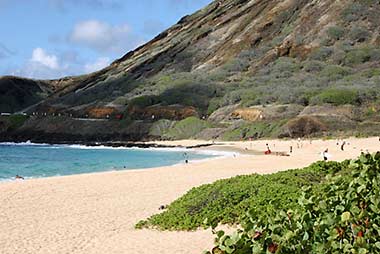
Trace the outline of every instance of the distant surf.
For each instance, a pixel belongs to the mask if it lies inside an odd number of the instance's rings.
[[[109,171],[135,169],[142,169],[173,165],[181,163],[188,159],[191,162],[206,159],[230,155],[228,153],[217,151],[197,150],[182,148],[133,148],[119,147],[97,146],[73,145],[63,145],[35,144],[30,142],[20,143],[0,143],[0,181],[12,180],[17,174],[26,178],[34,178],[80,174]]]

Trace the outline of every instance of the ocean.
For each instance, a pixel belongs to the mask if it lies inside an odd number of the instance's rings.
[[[216,157],[222,155],[215,152],[199,151],[180,149],[166,149],[154,148],[150,149],[130,148],[92,147],[77,145],[58,145],[36,144],[25,143],[21,144],[7,143],[0,143],[0,181],[12,180],[17,175],[27,178],[35,178],[78,174],[133,169],[142,169],[173,165],[184,162],[186,158],[191,162],[204,159]]]

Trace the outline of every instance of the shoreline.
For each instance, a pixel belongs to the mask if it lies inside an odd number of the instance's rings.
[[[0,184],[0,224],[3,229],[0,233],[0,253],[7,253],[118,253],[139,253],[144,254],[157,253],[170,254],[175,253],[192,254],[199,253],[213,246],[213,236],[209,230],[200,230],[192,232],[164,232],[153,230],[137,230],[133,227],[137,222],[159,212],[159,207],[170,203],[194,187],[231,177],[256,173],[263,174],[274,173],[279,171],[304,167],[322,158],[320,152],[328,147],[333,159],[338,161],[357,157],[363,148],[373,152],[380,150],[380,143],[377,138],[357,139],[346,139],[349,143],[344,152],[335,144],[337,140],[313,140],[311,144],[307,141],[302,141],[302,147],[297,148],[297,141],[276,140],[245,142],[225,142],[224,146],[240,150],[264,151],[267,142],[273,151],[287,151],[290,145],[295,146],[291,157],[264,155],[240,155],[236,157],[220,158],[194,163],[149,169],[107,172],[6,182]],[[170,144],[195,145],[197,141],[177,141]],[[225,148],[221,144],[218,149]]]
[[[132,172],[149,171],[157,169],[166,167],[168,168],[187,165],[187,164],[183,162],[179,162],[174,164],[170,165],[156,167],[134,168],[119,168],[105,169],[101,171],[97,171],[85,173],[76,173],[64,175],[40,176],[24,177],[24,179],[15,179],[13,176],[12,178],[0,179],[0,184],[18,181],[26,181],[42,179],[61,178],[65,177],[78,176],[86,176],[90,177],[93,175],[105,174],[109,173],[122,172],[126,173],[127,172]],[[191,150],[188,152],[198,153],[213,156],[213,157],[204,158],[196,159],[192,159],[189,164],[195,164],[225,158],[229,158],[233,157],[232,152],[225,151],[221,150],[205,150]],[[160,147],[151,149],[165,149],[164,151],[168,151],[173,152],[180,151],[178,150],[170,151],[170,149],[176,149],[180,147],[169,148],[165,147],[165,148]],[[137,148],[131,147],[125,149],[149,149],[151,148]],[[235,155],[244,155],[236,152]],[[188,148],[182,148],[185,149],[190,149]]]
[[[212,142],[204,141],[207,143],[200,143],[195,145],[184,146],[180,145],[160,144],[161,141],[149,141],[145,142],[143,141],[139,142],[117,141],[103,142],[89,141],[91,142],[83,141],[76,141],[78,142],[67,141],[57,142],[59,141],[50,142],[46,141],[36,142],[26,141],[0,141],[0,145],[2,144],[19,145],[17,144],[23,145],[21,144],[28,145],[28,144],[35,145],[79,145],[91,147],[97,147],[101,146],[119,148],[119,147],[132,148],[183,148],[190,149],[195,148],[208,147],[214,145]],[[166,141],[169,142],[176,142],[174,141]]]
[[[163,145],[155,144],[146,144],[147,147],[135,146],[107,146],[103,144],[98,144],[94,146],[73,144],[55,144],[39,143],[23,142],[19,143],[9,142],[0,143],[0,146],[27,146],[36,147],[45,146],[54,148],[59,147],[71,149],[87,150],[118,150],[145,151],[143,150],[155,152],[153,151],[161,152],[159,151],[170,152],[186,152],[190,154],[197,155],[195,154],[210,156],[203,158],[196,158],[190,159],[190,163],[199,163],[217,159],[231,157],[239,154],[239,152],[226,151],[223,149],[208,148],[213,144],[204,144],[204,143],[194,146]],[[118,167],[106,168],[97,171],[82,173],[76,173],[74,172],[69,174],[44,176],[40,175],[24,177],[25,181],[36,179],[41,179],[82,175],[90,176],[93,174],[97,174],[117,172],[133,172],[147,170],[152,170],[163,167],[174,167],[186,164],[182,160],[170,165],[154,166],[149,166],[138,168],[132,168]],[[0,179],[0,183],[16,181],[20,180],[13,177]]]

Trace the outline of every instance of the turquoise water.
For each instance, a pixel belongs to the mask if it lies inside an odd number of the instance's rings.
[[[0,181],[14,178],[17,174],[26,178],[31,178],[78,174],[116,170],[139,169],[156,167],[172,165],[184,162],[186,156],[190,161],[204,159],[217,156],[212,154],[204,154],[191,151],[179,150],[118,148],[73,146],[61,145],[5,144],[0,142]]]

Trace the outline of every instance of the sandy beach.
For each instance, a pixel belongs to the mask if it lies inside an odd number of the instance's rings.
[[[247,142],[216,142],[213,146],[201,149],[213,149],[233,152],[235,156],[153,169],[112,172],[7,182],[0,183],[0,253],[5,254],[18,253],[126,253],[131,254],[138,253],[145,254],[158,253],[162,254],[199,253],[213,245],[213,237],[210,231],[201,230],[193,232],[161,232],[154,230],[135,230],[134,226],[136,222],[158,212],[158,207],[169,203],[182,195],[195,186],[238,175],[256,173],[268,173],[307,166],[311,163],[322,159],[321,152],[328,148],[333,160],[339,161],[356,157],[363,151],[374,152],[380,150],[380,143],[378,137],[362,139],[350,138],[346,140],[345,151],[341,151],[336,140],[328,140],[280,141],[276,140]],[[288,152],[291,145],[294,151],[289,157],[283,156],[263,155],[267,143],[273,152]],[[163,144],[180,145],[184,146],[209,143],[205,141],[176,141],[174,142],[159,142]]]

